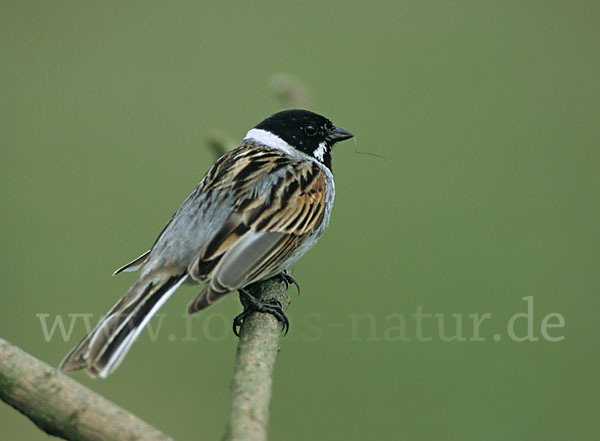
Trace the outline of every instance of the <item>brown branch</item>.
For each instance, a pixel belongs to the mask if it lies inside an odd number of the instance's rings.
[[[90,441],[135,440],[172,441],[172,439],[132,414],[112,403],[46,364],[0,338],[0,398],[32,420],[40,429],[49,434],[69,440]]]
[[[241,329],[231,386],[231,401],[228,425],[224,441],[263,441],[267,439],[267,435],[269,412],[272,390],[272,380],[276,356],[280,348],[281,326],[272,315],[264,313],[254,313],[244,321]],[[278,278],[273,278],[252,286],[254,296],[262,299],[275,298],[281,303],[285,312],[291,301],[286,293],[286,284]]]

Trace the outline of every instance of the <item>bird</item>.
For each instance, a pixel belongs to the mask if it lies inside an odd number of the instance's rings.
[[[187,313],[192,314],[205,309],[231,292],[238,291],[244,307],[244,311],[233,320],[234,333],[247,317],[255,311],[270,313],[276,317],[286,332],[289,322],[277,300],[258,300],[246,290],[251,284],[277,276],[298,286],[287,270],[316,243],[328,226],[335,194],[335,186],[332,171],[332,149],[335,144],[353,137],[352,133],[334,124],[326,117],[305,109],[292,109],[278,112],[268,117],[247,132],[240,145],[218,159],[209,169],[195,188],[171,218],[149,250],[131,262],[117,269],[114,274],[140,270],[139,276],[126,293],[87,336],[66,356],[59,367],[62,372],[84,370],[93,377],[105,378],[117,368],[145,326],[177,289],[185,283],[205,283],[201,290],[188,306]]]

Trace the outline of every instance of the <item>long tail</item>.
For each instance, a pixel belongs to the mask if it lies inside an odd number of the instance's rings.
[[[67,372],[85,369],[91,376],[104,378],[117,368],[145,326],[164,303],[187,279],[187,274],[174,275],[155,274],[139,279],[105,317],[67,356],[60,365],[60,370]]]

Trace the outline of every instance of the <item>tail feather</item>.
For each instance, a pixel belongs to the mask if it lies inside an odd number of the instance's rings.
[[[113,276],[114,276],[122,272],[132,272],[136,271],[145,263],[146,263],[150,254],[151,250],[148,250],[140,256],[134,260],[123,266],[119,268],[113,272]]]
[[[188,278],[187,273],[173,276],[166,275],[158,276],[154,275],[150,280],[143,278],[137,281],[90,334],[85,337],[69,354],[61,364],[60,369],[65,372],[86,369],[90,375],[105,378],[121,363],[133,343],[150,320],[168,299]]]

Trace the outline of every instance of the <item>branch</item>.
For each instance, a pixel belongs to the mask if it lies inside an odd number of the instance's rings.
[[[32,420],[40,429],[49,434],[69,440],[88,441],[137,440],[172,441],[172,439],[132,414],[112,403],[46,364],[0,338],[0,398]]]
[[[267,439],[268,420],[272,389],[272,380],[276,356],[280,348],[281,326],[272,315],[264,313],[254,313],[244,321],[241,329],[231,386],[231,400],[228,427],[223,441],[263,441]],[[253,296],[263,299],[276,298],[281,303],[285,312],[291,300],[286,293],[286,283],[277,278],[273,278],[251,286]]]

